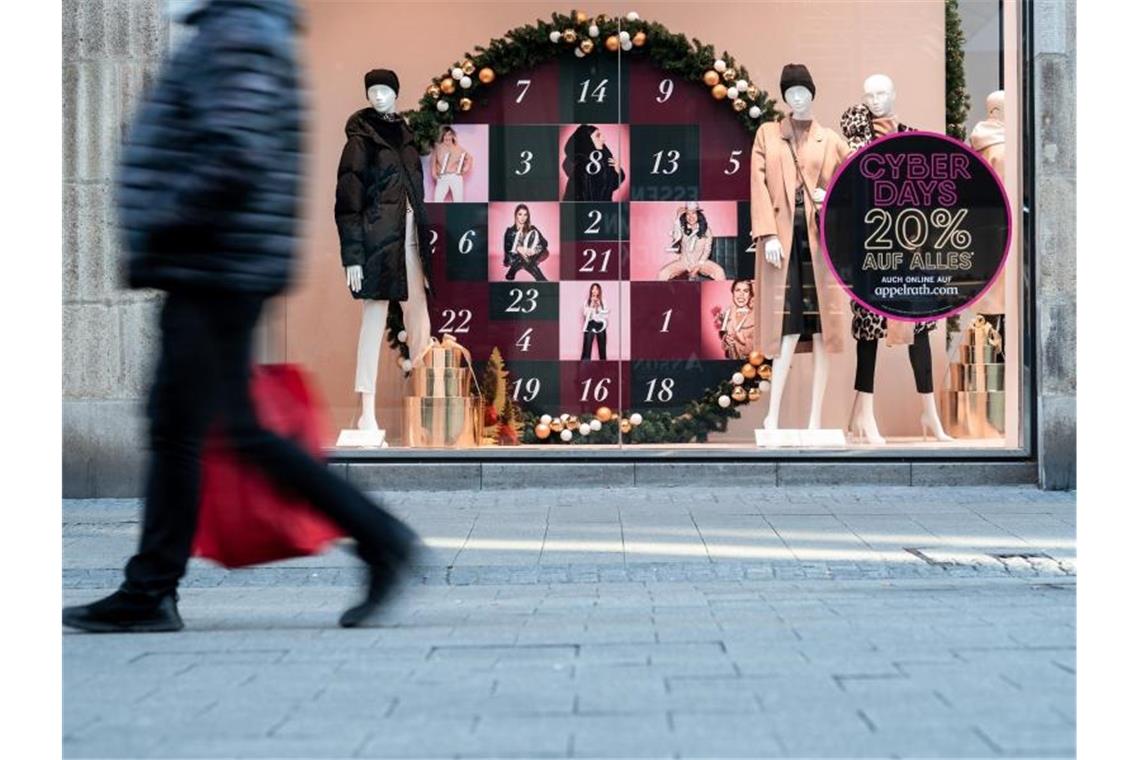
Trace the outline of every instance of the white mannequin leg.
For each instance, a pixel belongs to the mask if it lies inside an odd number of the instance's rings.
[[[361,327],[358,343],[355,390],[361,394],[361,415],[357,427],[362,430],[377,430],[378,426],[375,414],[375,395],[379,358],[388,311],[388,300],[368,300],[363,302]]]
[[[933,393],[919,393],[923,406],[923,411],[920,418],[920,422],[923,432],[923,439],[926,440],[928,430],[932,433],[936,440],[945,442],[955,440],[945,432],[941,425]]]
[[[413,220],[409,214],[405,244],[405,261],[408,285],[408,299],[402,304],[409,356],[413,362],[417,361],[430,342],[431,336],[430,317],[427,302],[424,273],[418,250],[418,241]]]
[[[812,335],[813,351],[813,365],[812,398],[808,429],[819,429],[821,425],[822,409],[828,379],[830,363],[824,344],[822,335],[817,333]]]
[[[781,343],[780,353],[773,362],[772,382],[768,413],[764,421],[764,429],[771,430],[778,429],[780,408],[783,393],[788,377],[796,345],[800,336],[792,334],[783,336]]]

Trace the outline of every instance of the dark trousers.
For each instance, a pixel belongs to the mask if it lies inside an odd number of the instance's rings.
[[[595,336],[597,340],[599,360],[606,361],[606,331],[601,322],[590,321],[586,326],[584,333],[583,345],[582,349],[581,360],[590,360]]]
[[[932,357],[928,331],[915,333],[914,342],[907,348],[915,380],[916,388],[919,393],[933,393],[932,364]],[[857,340],[857,362],[855,384],[855,391],[867,393],[874,393],[874,378],[879,340]]]
[[[299,494],[356,539],[362,559],[377,563],[413,535],[406,527],[293,442],[264,429],[256,418],[250,394],[253,331],[264,301],[232,294],[174,294],[168,296],[161,315],[161,350],[148,408],[151,452],[146,484],[144,523],[138,553],[127,562],[125,587],[159,593],[174,589],[185,572],[197,523],[203,438],[214,421],[219,422],[229,444],[250,467],[256,467],[279,484]]]
[[[506,276],[506,280],[514,280],[520,269],[527,271],[533,277],[535,281],[547,281],[547,279],[539,267],[539,263],[549,257],[549,252],[543,252],[542,254],[529,258],[516,254],[511,254],[509,258],[509,266]]]

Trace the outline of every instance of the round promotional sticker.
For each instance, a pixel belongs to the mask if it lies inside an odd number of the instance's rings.
[[[955,315],[981,297],[995,282],[1005,262],[1010,243],[1011,217],[1008,200],[999,178],[984,159],[962,143],[937,133],[907,131],[878,139],[848,158],[834,177],[823,208],[823,240],[828,261],[840,284],[854,300],[882,316],[907,321],[926,321]]]

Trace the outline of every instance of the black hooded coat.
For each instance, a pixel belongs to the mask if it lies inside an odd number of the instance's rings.
[[[568,181],[563,200],[568,201],[612,201],[614,193],[624,180],[625,176],[624,171],[610,166],[609,162],[614,156],[607,144],[599,152],[590,137],[597,127],[590,125],[580,125],[571,136],[564,148],[564,157],[562,168],[568,177]],[[600,158],[595,154],[600,152]]]

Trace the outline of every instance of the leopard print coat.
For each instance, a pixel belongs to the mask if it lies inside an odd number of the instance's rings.
[[[875,136],[872,123],[873,115],[867,106],[860,104],[846,109],[843,113],[840,120],[841,131],[853,151],[860,149],[874,140]],[[851,301],[853,316],[851,326],[853,338],[862,341],[879,340],[887,336],[887,318],[873,313],[855,301]],[[915,334],[931,331],[935,326],[935,322],[915,323]],[[900,122],[898,126],[898,132],[911,131],[910,127]]]

